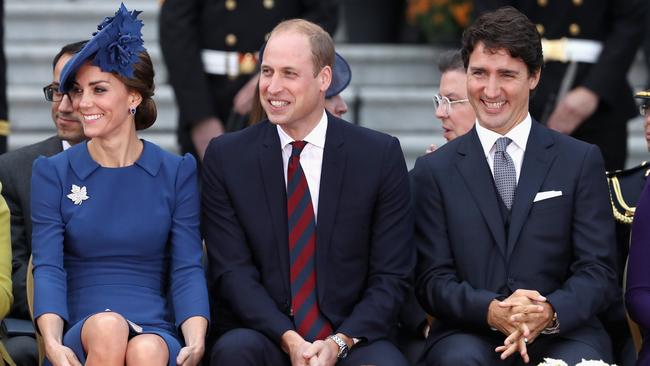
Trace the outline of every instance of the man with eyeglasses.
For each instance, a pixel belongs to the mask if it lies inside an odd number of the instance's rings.
[[[441,56],[438,67],[441,74],[439,90],[439,94],[433,96],[436,117],[442,122],[443,135],[446,140],[450,141],[470,131],[476,120],[476,115],[467,97],[467,78],[460,51],[448,51]],[[433,144],[425,151],[428,153],[432,152],[437,148]]]
[[[25,285],[28,262],[31,252],[31,234],[32,228],[30,206],[30,188],[32,164],[39,155],[52,156],[81,141],[85,138],[79,114],[74,111],[70,99],[58,91],[60,74],[66,62],[81,49],[85,42],[76,42],[63,47],[53,60],[53,81],[43,88],[45,100],[51,102],[51,115],[57,131],[57,135],[37,143],[0,155],[0,181],[3,187],[2,194],[10,209],[11,215],[11,233],[13,264],[12,279],[14,300],[10,315],[4,321],[8,338],[5,345],[12,358],[18,365],[25,366],[38,365],[38,351],[26,299],[26,289]]]

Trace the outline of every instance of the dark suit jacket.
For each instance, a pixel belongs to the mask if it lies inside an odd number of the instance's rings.
[[[2,194],[9,207],[11,215],[11,233],[13,264],[12,277],[14,301],[9,317],[24,319],[30,319],[26,298],[25,280],[28,261],[31,254],[31,233],[32,229],[30,203],[30,193],[32,169],[32,163],[39,155],[50,156],[62,151],[62,142],[58,137],[54,136],[43,141],[0,155],[0,181],[3,185]]]
[[[614,224],[611,213],[602,157],[597,147],[557,133],[533,121],[512,208],[509,230],[506,234],[492,175],[475,128],[469,133],[450,142],[435,152],[418,159],[413,172],[416,226],[414,235],[418,249],[416,292],[424,308],[439,320],[429,335],[429,344],[459,329],[490,332],[487,322],[488,305],[494,299],[508,296],[517,289],[538,290],[551,303],[558,315],[562,335],[599,347],[608,341],[596,316],[612,301],[616,288]],[[562,196],[534,202],[535,194],[546,191],[562,191]]]
[[[407,171],[398,139],[348,123],[329,115],[323,159],[317,220],[316,268],[319,307],[337,332],[371,341],[387,337],[410,285],[415,259],[412,244],[412,219],[409,202],[409,187]],[[286,193],[280,142],[275,125],[265,121],[239,132],[221,136],[210,143],[204,160],[203,185],[203,227],[208,251],[211,292],[214,302],[215,325],[219,333],[238,326],[258,330],[277,342],[285,331],[295,328],[289,313],[291,300],[287,230]]]

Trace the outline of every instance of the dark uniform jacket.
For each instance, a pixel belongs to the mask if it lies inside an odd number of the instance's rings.
[[[544,39],[555,40],[563,37],[601,41],[604,48],[595,64],[580,63],[572,87],[583,86],[596,93],[601,100],[595,113],[572,135],[579,138],[599,145],[605,157],[606,167],[610,170],[622,168],[625,160],[626,122],[637,114],[631,88],[627,79],[627,74],[634,59],[644,33],[646,0],[476,0],[476,7],[479,12],[495,9],[501,6],[509,5],[513,6],[529,17],[537,26],[539,32]],[[541,80],[531,101],[530,112],[534,118],[544,123],[550,115],[557,101],[557,94],[568,64],[551,60],[543,67]],[[614,141],[612,132],[617,134],[619,144],[609,143]]]
[[[629,169],[616,171],[607,173],[611,201],[613,213],[616,220],[617,239],[619,251],[619,269],[621,273],[624,266],[628,251],[631,225],[633,221],[636,206],[647,179],[650,174],[650,164],[644,161],[639,165]]]
[[[210,117],[217,117],[225,123],[232,105],[232,100],[237,92],[252,75],[243,75],[233,79],[226,76],[205,74],[200,51],[206,49],[224,51],[257,52],[265,41],[268,33],[281,21],[293,18],[304,18],[320,25],[332,35],[336,28],[338,20],[338,0],[166,0],[162,5],[159,24],[161,48],[168,71],[169,81],[173,87],[179,111],[179,140],[183,152],[190,151],[189,131],[197,122]]]

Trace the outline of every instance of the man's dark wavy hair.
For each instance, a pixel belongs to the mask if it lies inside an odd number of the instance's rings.
[[[541,38],[534,24],[521,12],[510,6],[506,6],[491,12],[484,13],[469,27],[464,31],[462,39],[462,55],[464,66],[468,68],[469,58],[474,49],[479,43],[483,43],[486,49],[493,51],[504,49],[508,51],[511,57],[521,59],[526,65],[530,76],[543,68],[543,58],[541,42]]]

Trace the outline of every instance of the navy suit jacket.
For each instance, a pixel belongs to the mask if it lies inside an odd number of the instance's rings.
[[[371,341],[387,337],[410,285],[415,261],[415,248],[411,245],[412,221],[408,174],[398,139],[351,124],[329,115],[322,165],[317,220],[316,262],[318,302],[322,312],[332,324],[335,331]],[[202,193],[203,226],[209,259],[209,276],[214,316],[213,325],[219,333],[238,327],[256,329],[278,343],[284,331],[295,328],[290,315],[291,294],[287,230],[286,193],[280,142],[276,127],[267,120],[241,131],[219,137],[211,142],[205,154]]]
[[[538,290],[551,303],[558,316],[562,336],[582,341],[598,348],[607,340],[598,329],[603,328],[596,316],[609,305],[616,293],[615,250],[614,223],[612,218],[602,156],[597,147],[553,131],[533,121],[524,156],[511,214],[510,229],[506,232],[492,175],[475,128],[432,153],[418,159],[413,172],[414,179],[413,188],[416,223],[414,236],[418,250],[416,293],[424,308],[438,320],[431,330],[428,345],[458,330],[491,332],[487,323],[488,304],[493,300],[506,297],[518,289]],[[562,196],[533,202],[537,192],[562,191]]]

